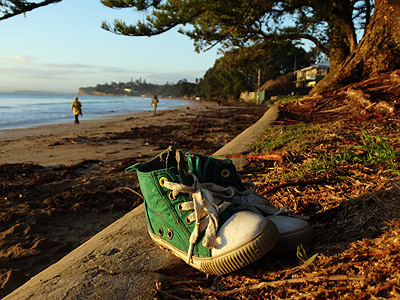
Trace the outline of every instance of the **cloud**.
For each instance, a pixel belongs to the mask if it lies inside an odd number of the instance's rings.
[[[5,58],[0,57],[0,61],[2,66],[0,76],[0,91],[21,89],[21,85],[30,89],[57,91],[63,90],[76,91],[81,87],[92,86],[105,83],[116,82],[126,82],[140,78],[145,79],[147,82],[156,84],[175,83],[182,79],[186,79],[191,82],[195,82],[195,78],[203,77],[204,71],[200,70],[189,70],[165,71],[147,67],[139,69],[135,69],[109,65],[88,64],[80,63],[68,63],[42,62],[34,56],[26,56],[15,54]]]
[[[23,64],[28,65],[32,64],[34,59],[32,58],[34,57],[29,56],[15,55],[11,55],[10,57],[12,61]]]
[[[95,74],[111,75],[118,74],[132,74],[137,72],[130,69],[110,66],[75,63],[42,63],[33,57],[29,56],[16,55],[12,55],[7,58],[1,58],[2,66],[2,73],[8,76],[20,78],[20,77],[50,79],[72,79],[76,76]]]

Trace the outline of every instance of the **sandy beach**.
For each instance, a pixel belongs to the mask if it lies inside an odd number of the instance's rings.
[[[33,276],[65,255],[95,234],[141,203],[142,199],[128,189],[141,193],[135,175],[123,173],[125,168],[137,162],[146,160],[156,155],[173,143],[177,149],[205,154],[212,154],[261,117],[268,107],[241,103],[219,105],[208,102],[196,102],[189,107],[181,107],[171,110],[158,112],[156,116],[149,112],[118,116],[110,119],[94,120],[86,121],[83,117],[80,125],[68,124],[49,125],[32,128],[0,131],[0,262],[0,297],[5,296]]]
[[[198,113],[204,113],[218,107],[212,102],[204,103],[194,102],[190,107],[184,106],[172,110],[160,111],[154,116],[152,111],[116,116],[112,118],[93,120],[86,120],[81,117],[81,124],[75,126],[71,116],[71,123],[65,124],[44,125],[39,127],[20,129],[4,130],[0,131],[0,164],[13,163],[36,163],[44,166],[61,165],[79,162],[86,159],[109,160],[118,159],[122,157],[131,157],[143,153],[150,153],[155,147],[145,140],[146,134],[139,134],[135,136],[116,138],[117,135],[122,135],[133,128],[140,128],[152,126],[183,126],[189,120],[195,118]]]

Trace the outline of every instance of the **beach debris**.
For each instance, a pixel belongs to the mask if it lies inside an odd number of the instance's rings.
[[[373,105],[370,99],[370,95],[365,93],[363,90],[359,89],[355,89],[350,87],[347,91],[347,95],[350,99],[355,101],[359,103],[364,109],[367,109]]]
[[[50,143],[49,147],[63,145],[63,143],[61,142],[55,142],[51,144]]]

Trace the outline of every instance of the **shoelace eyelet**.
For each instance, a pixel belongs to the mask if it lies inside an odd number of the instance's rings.
[[[167,237],[171,240],[173,237],[173,232],[170,228],[167,233]]]
[[[230,171],[227,169],[223,169],[220,174],[222,174],[220,175],[224,178],[228,178],[230,175]]]
[[[189,218],[189,216],[187,216],[185,220],[185,221],[187,225],[191,225],[194,221],[190,221]]]
[[[162,177],[159,179],[159,183],[161,187],[165,187],[164,182],[166,179],[168,182],[168,178],[164,177]]]
[[[163,231],[162,227],[159,227],[158,232],[161,237],[163,236]]]
[[[177,199],[177,197],[174,197],[172,190],[168,195],[171,202],[172,201],[173,201]]]

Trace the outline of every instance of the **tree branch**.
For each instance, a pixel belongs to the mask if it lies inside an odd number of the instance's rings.
[[[282,35],[286,37],[289,39],[306,39],[312,41],[316,46],[318,50],[322,52],[329,57],[330,55],[330,50],[326,47],[320,43],[319,39],[318,39],[310,34],[300,33],[285,33]],[[261,32],[261,35],[266,39],[270,39],[274,37],[276,35],[265,33],[266,32]]]
[[[179,25],[185,24],[191,22],[205,11],[205,9],[202,9],[185,18],[184,20],[180,19],[174,20],[176,21],[169,20],[169,23],[162,24],[160,29],[155,28],[154,26],[151,28],[147,28],[143,23],[139,22],[134,25],[127,26],[124,21],[114,20],[114,25],[110,26],[106,21],[102,21],[101,28],[115,34],[130,36],[154,36],[162,34],[174,28]],[[141,28],[147,29],[144,32]]]
[[[24,4],[19,7],[14,6],[14,7],[9,9],[12,10],[8,13],[4,13],[4,15],[0,17],[0,21],[3,20],[13,17],[17,15],[22,14],[40,7],[59,2],[63,1],[61,0],[46,0],[39,3],[28,3]]]
[[[235,24],[231,26],[230,27],[220,38],[219,37],[215,43],[214,43],[209,47],[204,50],[204,52],[205,52],[211,49],[227,37],[232,31],[238,27],[240,23],[244,20],[250,9],[252,4],[252,0],[251,2],[250,0],[246,8]]]

